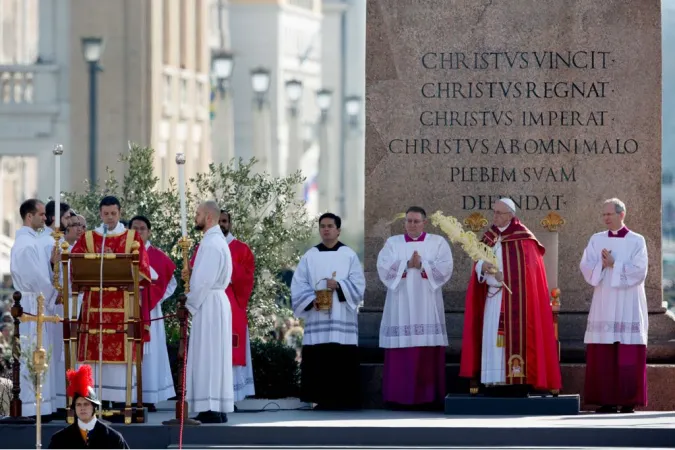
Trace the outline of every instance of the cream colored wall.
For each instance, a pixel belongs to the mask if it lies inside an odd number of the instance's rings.
[[[208,51],[207,32],[208,19],[205,0],[151,0],[147,2],[134,0],[71,0],[72,13],[71,45],[79,50],[82,35],[99,35],[105,38],[105,46],[101,62],[104,71],[98,75],[98,177],[105,176],[105,166],[111,167],[120,175],[127,170],[118,160],[120,153],[126,151],[128,140],[153,147],[156,151],[155,168],[157,176],[176,177],[175,153],[183,148],[187,156],[186,173],[189,178],[198,170],[204,170],[210,161],[208,139],[198,140],[200,136],[208,136],[208,69],[210,56]],[[89,81],[88,68],[79,52],[74,51],[71,57],[71,117],[72,149],[78,154],[74,158],[74,173],[88,174],[89,154]],[[168,5],[168,21],[164,10]],[[168,180],[162,180],[164,187]]]

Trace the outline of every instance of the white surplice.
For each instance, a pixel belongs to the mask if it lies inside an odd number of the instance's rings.
[[[10,254],[10,270],[14,288],[22,293],[21,304],[25,313],[37,314],[37,296],[41,292],[45,300],[45,312],[53,310],[57,295],[52,283],[39,241],[38,233],[29,227],[24,226],[17,231],[14,244]],[[22,357],[20,377],[21,389],[20,398],[23,404],[21,413],[25,416],[36,416],[35,392],[26,364]],[[46,378],[42,384],[42,393],[41,414],[46,415],[56,411],[53,403],[54,389],[49,380],[49,372],[46,372]],[[21,341],[22,349],[27,349],[29,345],[35,346],[37,335],[37,323],[23,321],[20,326]],[[44,325],[42,347],[49,352],[54,347]]]
[[[584,340],[585,344],[611,344],[618,342],[622,344],[647,345],[648,325],[648,311],[644,284],[648,268],[648,258],[645,240],[642,235],[630,231],[623,237],[609,237],[609,231],[595,234],[591,237],[581,260],[580,269],[587,283],[594,287],[594,291]],[[601,253],[603,249],[610,250],[615,260],[613,268],[602,268],[602,258]]]
[[[233,366],[233,386],[235,403],[236,402],[243,400],[247,397],[255,395],[254,376],[252,366],[252,360],[250,346],[249,330],[247,326],[246,335],[246,366]]]
[[[383,348],[400,348],[434,346],[448,346],[443,298],[442,286],[450,280],[453,269],[453,259],[449,244],[442,236],[425,233],[417,239],[406,242],[405,234],[390,237],[378,255],[377,266],[379,278],[386,287],[387,291],[380,330],[379,345]],[[407,269],[407,263],[416,250],[422,259],[422,270],[415,268]]]
[[[190,288],[186,305],[192,316],[187,360],[186,385],[186,399],[189,403],[190,412],[204,412],[208,411],[228,413],[234,410],[232,338],[232,316],[230,302],[225,291],[231,280],[232,270],[232,261],[228,244],[219,227],[215,225],[205,232],[199,247],[190,280]]]
[[[499,288],[501,284],[490,274],[481,274],[484,260],[479,260],[475,267],[476,275],[480,283],[488,283],[488,292],[485,302],[481,350],[481,383],[488,385],[505,384],[505,347],[497,347],[497,340],[503,293]],[[498,270],[503,273],[501,234],[492,249],[496,257]],[[508,226],[499,228],[500,232],[505,231]]]
[[[45,326],[52,345],[52,353],[45,382],[50,384],[52,391],[52,402],[55,408],[66,408],[66,397],[65,364],[63,338],[63,323],[49,323]],[[50,227],[46,226],[39,235],[38,244],[41,250],[41,256],[44,264],[47,268],[50,278],[53,282],[53,269],[51,263],[51,257],[54,246],[54,239],[52,234],[54,230]],[[63,304],[58,305],[54,304],[51,308],[45,310],[45,313],[51,315],[57,315],[62,318],[64,317],[64,311]],[[62,284],[63,278],[60,272],[60,281]],[[65,240],[61,237],[59,244]]]
[[[152,321],[150,327],[150,342],[145,343],[142,369],[143,391],[143,402],[155,404],[175,396],[175,392],[168,353],[164,319],[154,320],[163,316],[162,307],[163,302],[173,294],[177,286],[176,278],[172,276],[160,302],[150,311],[150,317]],[[151,244],[148,240],[145,245],[147,250]]]
[[[294,273],[291,285],[292,308],[296,317],[303,318],[305,322],[303,337],[303,346],[308,345],[332,343],[347,345],[358,345],[358,309],[362,302],[365,289],[365,279],[362,266],[356,253],[348,246],[342,245],[335,251],[321,251],[316,247],[311,248],[302,257]],[[326,279],[332,278],[333,271],[336,273],[335,279],[340,286],[346,301],[340,303],[337,291],[333,291],[332,309],[318,311],[313,308],[308,311],[304,310],[316,299],[315,290],[326,289]]]

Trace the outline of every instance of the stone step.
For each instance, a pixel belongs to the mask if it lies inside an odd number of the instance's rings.
[[[636,410],[651,411],[673,411],[675,407],[675,391],[672,387],[672,381],[675,377],[675,364],[649,364],[647,369],[648,385],[648,406]],[[382,400],[382,376],[383,364],[373,363],[375,364],[361,364],[361,387],[363,395],[363,407],[370,409],[380,409],[384,407]],[[585,364],[561,364],[563,384],[562,394],[580,394],[581,411],[594,411],[598,405],[585,405],[583,396],[585,372]],[[469,394],[469,380],[458,377],[459,369],[459,364],[446,364],[446,385],[448,394]]]

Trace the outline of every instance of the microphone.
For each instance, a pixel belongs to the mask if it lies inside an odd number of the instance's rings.
[[[103,286],[103,268],[106,236],[109,230],[107,224],[103,223],[103,236],[100,255],[100,268],[99,291],[99,335],[98,333],[99,342],[98,381],[99,379],[98,394],[99,401],[103,398],[102,393],[102,384],[103,380],[102,371],[103,345],[102,339],[103,333],[102,329],[103,315],[103,299],[104,295]],[[102,408],[99,408],[99,419],[102,419]]]

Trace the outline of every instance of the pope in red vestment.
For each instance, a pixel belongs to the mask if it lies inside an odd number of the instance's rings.
[[[227,238],[232,258],[233,267],[232,271],[231,284],[227,287],[226,292],[231,305],[233,325],[232,349],[234,366],[246,366],[246,339],[248,323],[247,312],[247,307],[253,289],[254,281],[255,262],[253,253],[246,244],[236,239],[228,231]],[[190,266],[192,269],[198,250],[198,244],[190,261]]]
[[[121,363],[126,361],[126,334],[122,333],[125,319],[124,311],[126,292],[104,292],[102,303],[98,292],[85,292],[80,319],[82,332],[90,328],[98,328],[99,316],[99,308],[103,307],[103,329],[116,329],[119,333],[111,334],[103,334],[103,363]],[[145,247],[137,233],[133,230],[126,230],[121,224],[105,236],[105,253],[132,253],[132,243],[137,242],[140,257],[139,268],[141,276],[140,284],[146,290],[150,284],[150,268],[148,256]],[[99,359],[98,343],[99,339],[97,334],[80,334],[78,349],[78,362],[97,363]],[[103,238],[102,231],[98,230],[85,232],[74,246],[70,253],[101,253]],[[148,342],[150,338],[149,331],[149,305],[147,301],[141,301],[141,316],[145,324],[143,331],[143,342]],[[136,357],[136,346],[133,346],[132,357],[134,362]],[[97,260],[91,264],[98,264],[101,260]]]
[[[505,211],[496,211],[495,222],[502,215],[512,219],[499,227],[496,223],[484,234],[482,242],[491,247],[500,242],[502,255],[501,266],[503,281],[511,291],[501,288],[502,300],[497,335],[488,337],[488,343],[495,339],[496,347],[504,347],[503,382],[496,384],[519,385],[529,385],[539,390],[557,390],[561,388],[561,377],[556,339],[554,334],[553,319],[543,257],[545,250],[535,237],[515,216],[515,206],[509,198],[505,205],[512,205]],[[486,302],[488,298],[488,285],[479,281],[474,265],[466,296],[460,371],[460,376],[477,380],[481,375],[481,364],[483,348]],[[513,214],[507,215],[512,208]]]

